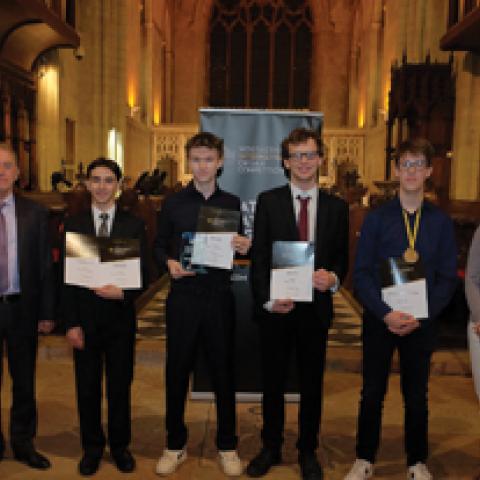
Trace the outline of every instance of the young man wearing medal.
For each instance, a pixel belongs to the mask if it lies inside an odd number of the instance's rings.
[[[433,478],[425,464],[428,453],[428,405],[427,396],[430,361],[435,339],[435,320],[451,298],[456,285],[456,247],[452,222],[441,210],[424,199],[424,184],[432,173],[431,160],[433,148],[425,139],[415,139],[401,144],[397,152],[395,173],[399,180],[399,196],[368,214],[364,222],[358,244],[353,276],[355,293],[364,307],[363,322],[363,383],[359,412],[356,451],[357,458],[344,480],[363,480],[373,477],[373,467],[380,439],[382,408],[387,387],[392,357],[395,349],[399,351],[401,384],[405,407],[405,448],[407,456],[407,478],[413,480],[429,480]],[[427,318],[416,318],[407,312],[394,310],[382,300],[381,266],[391,259],[401,265],[402,257],[405,266],[417,268],[423,272],[426,282],[428,313]]]

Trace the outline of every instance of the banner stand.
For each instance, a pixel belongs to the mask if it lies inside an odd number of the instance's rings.
[[[321,131],[323,120],[323,114],[318,112],[278,110],[226,109],[200,108],[200,130],[211,132],[224,139],[224,168],[218,182],[221,188],[240,197],[241,201],[242,219],[246,236],[252,237],[252,233],[256,199],[260,192],[282,185],[288,181],[282,168],[280,146],[282,141],[293,129],[301,127]],[[249,271],[248,265],[235,265],[232,275],[232,286],[236,301],[235,366],[237,399],[243,401],[259,401],[261,397],[261,367],[257,326],[252,319],[253,305],[248,279]],[[204,359],[200,348],[200,354],[194,371],[191,398],[196,399],[209,400],[213,398]],[[292,354],[286,397],[287,401],[298,401],[295,359],[295,350]]]

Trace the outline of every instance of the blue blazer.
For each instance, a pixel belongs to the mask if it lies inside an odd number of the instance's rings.
[[[374,318],[383,324],[383,317],[392,309],[381,299],[380,263],[390,257],[401,257],[408,246],[408,241],[400,201],[396,198],[370,212],[365,218],[358,243],[353,275],[353,281],[355,294],[364,307],[364,317]],[[424,200],[418,234],[415,247],[419,254],[425,270],[429,310],[429,319],[421,322],[422,326],[428,325],[443,309],[447,305],[453,294],[457,284],[456,261],[457,252],[453,224],[450,218],[437,207]]]

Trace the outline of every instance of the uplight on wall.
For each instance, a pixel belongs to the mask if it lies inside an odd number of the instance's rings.
[[[365,115],[364,106],[362,105],[360,105],[358,113],[358,117],[357,122],[358,128],[363,128],[365,125]]]
[[[160,106],[158,101],[156,101],[154,102],[153,111],[153,123],[156,127],[157,126],[160,124]]]

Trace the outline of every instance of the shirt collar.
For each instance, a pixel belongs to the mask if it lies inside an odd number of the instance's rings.
[[[297,198],[297,196],[299,196],[303,198],[308,196],[313,199],[316,198],[317,192],[318,192],[318,188],[319,187],[315,186],[308,190],[303,190],[294,185],[291,181],[290,183],[290,187],[292,194],[293,198]]]
[[[202,193],[197,190],[196,188],[193,180],[191,180],[187,185],[185,188],[186,189],[188,193],[192,194],[199,195],[204,199],[205,198]],[[220,192],[220,187],[219,189],[218,183],[215,183],[215,188],[212,194],[209,198],[209,199],[216,195]]]
[[[5,203],[5,207],[10,207],[14,205],[14,195],[12,191],[6,198],[0,201],[0,203]]]
[[[92,204],[91,209],[92,207],[92,212],[94,219],[98,219],[100,218],[100,214],[105,213],[109,214],[108,215],[108,221],[112,220],[115,214],[116,208],[116,204],[114,203],[112,207],[106,211],[102,211]]]

